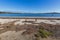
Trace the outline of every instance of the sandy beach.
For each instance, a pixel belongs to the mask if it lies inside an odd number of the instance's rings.
[[[56,34],[53,35],[59,35],[60,33],[59,31],[58,33],[59,29],[60,24],[60,20],[54,19],[49,20],[47,19],[1,19],[0,17],[0,40],[34,40],[33,34],[36,33],[39,27],[39,25],[41,25],[46,29],[53,31],[55,32],[53,33],[55,33],[56,30],[58,30],[56,33]],[[43,40],[57,40],[54,38],[50,38],[44,39],[40,38]],[[55,30],[54,30],[55,28],[56,27],[58,28]],[[58,38],[58,40],[59,40],[59,39]]]
[[[14,24],[18,24],[23,25],[24,24],[23,21],[33,21],[38,24],[39,23],[43,22],[44,23],[56,25],[56,24],[60,24],[60,20],[55,20],[57,19],[52,20],[44,19],[36,19],[38,20],[34,19],[0,19],[0,23],[2,24],[10,22],[17,20],[20,20],[18,21]],[[28,22],[27,24],[29,24]]]

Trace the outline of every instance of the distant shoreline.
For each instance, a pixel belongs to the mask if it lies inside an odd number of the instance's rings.
[[[54,20],[57,19],[55,20],[60,20],[60,17],[1,17],[0,15],[0,19],[45,19],[52,20],[50,19]]]

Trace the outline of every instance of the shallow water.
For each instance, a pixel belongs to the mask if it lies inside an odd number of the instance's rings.
[[[12,14],[14,13],[9,14],[11,13],[7,14],[0,14],[0,17],[60,17],[60,14],[58,13],[52,13],[54,14],[50,13],[17,13],[19,14],[16,13]]]

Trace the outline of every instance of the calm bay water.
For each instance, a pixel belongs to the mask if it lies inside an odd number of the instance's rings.
[[[0,17],[60,17],[60,14],[58,13],[53,13],[55,14],[49,13],[18,13],[20,14],[14,13],[15,14],[11,13],[12,14],[8,13],[10,14],[0,14]]]

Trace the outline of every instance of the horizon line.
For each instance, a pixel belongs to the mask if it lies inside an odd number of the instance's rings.
[[[0,11],[1,12],[5,12],[16,13],[60,13],[60,12],[18,12],[6,11]]]

